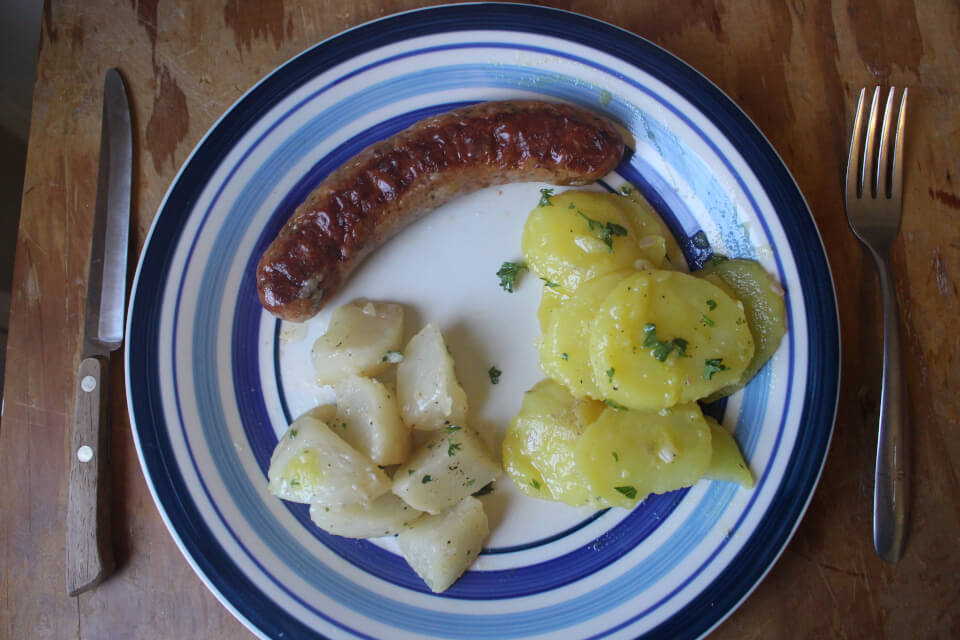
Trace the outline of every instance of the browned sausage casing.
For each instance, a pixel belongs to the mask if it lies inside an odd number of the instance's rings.
[[[541,181],[561,185],[583,185],[597,180],[615,168],[623,154],[623,139],[611,123],[573,105],[528,101],[481,103],[428,118],[389,138],[367,148],[329,176],[300,205],[261,258],[257,270],[258,295],[264,307],[281,318],[300,322],[314,316],[365,256],[407,224],[450,200],[491,185],[525,181]]]

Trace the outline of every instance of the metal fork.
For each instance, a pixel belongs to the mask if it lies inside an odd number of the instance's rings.
[[[881,402],[875,474],[873,531],[876,553],[888,562],[896,562],[901,556],[905,542],[909,502],[909,460],[906,393],[902,370],[902,348],[899,327],[899,312],[889,257],[892,245],[898,233],[902,209],[904,126],[908,90],[904,89],[896,119],[896,138],[892,139],[895,89],[891,87],[886,102],[882,123],[878,123],[880,87],[876,87],[866,124],[866,89],[861,90],[852,136],[846,174],[846,210],[848,223],[856,236],[868,249],[877,266],[882,296],[884,337]]]

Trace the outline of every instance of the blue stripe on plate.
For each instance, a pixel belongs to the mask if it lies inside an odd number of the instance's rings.
[[[697,612],[696,600],[670,620],[684,620],[673,637],[695,635],[709,628],[737,602],[764,572],[786,540],[804,506],[817,478],[829,438],[836,399],[837,366],[835,305],[823,251],[801,196],[781,163],[750,122],[724,96],[676,59],[627,33],[596,22],[553,11],[526,7],[475,6],[442,8],[394,17],[344,34],[304,54],[261,83],[211,132],[169,194],[141,263],[141,278],[165,282],[169,266],[165,252],[176,243],[183,222],[174,206],[183,212],[204,186],[204,167],[212,167],[245,129],[282,96],[321,70],[373,45],[414,35],[476,28],[527,29],[568,38],[619,55],[670,83],[726,132],[759,176],[781,216],[797,255],[811,335],[820,335],[825,351],[808,344],[811,367],[800,438],[782,491],[790,491],[766,513],[760,529],[751,538],[753,560],[744,553],[699,597],[721,605]],[[174,462],[159,401],[159,379],[150,367],[155,360],[159,310],[137,296],[131,309],[128,371],[155,374],[130,390],[131,408],[136,421],[144,461],[158,498],[188,552],[220,592],[253,624],[271,636],[284,632],[303,636],[303,628],[289,614],[262,600],[250,582],[239,573],[214,541],[190,501]],[[667,623],[657,631],[670,629]]]

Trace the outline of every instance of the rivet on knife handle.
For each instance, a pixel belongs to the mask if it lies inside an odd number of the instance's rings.
[[[71,447],[67,529],[66,570],[67,590],[70,596],[74,596],[98,584],[112,571],[114,562],[110,537],[108,500],[109,488],[108,482],[109,430],[108,415],[109,393],[108,360],[91,356],[83,360],[78,368],[73,438]]]

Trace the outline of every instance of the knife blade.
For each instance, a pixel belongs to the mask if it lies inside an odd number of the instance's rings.
[[[109,521],[109,416],[110,356],[123,342],[132,174],[132,140],[130,114],[125,85],[117,69],[110,69],[105,75],[98,181],[87,290],[82,355],[77,374],[70,461],[66,551],[66,578],[68,595],[75,596],[101,583],[114,567]]]

